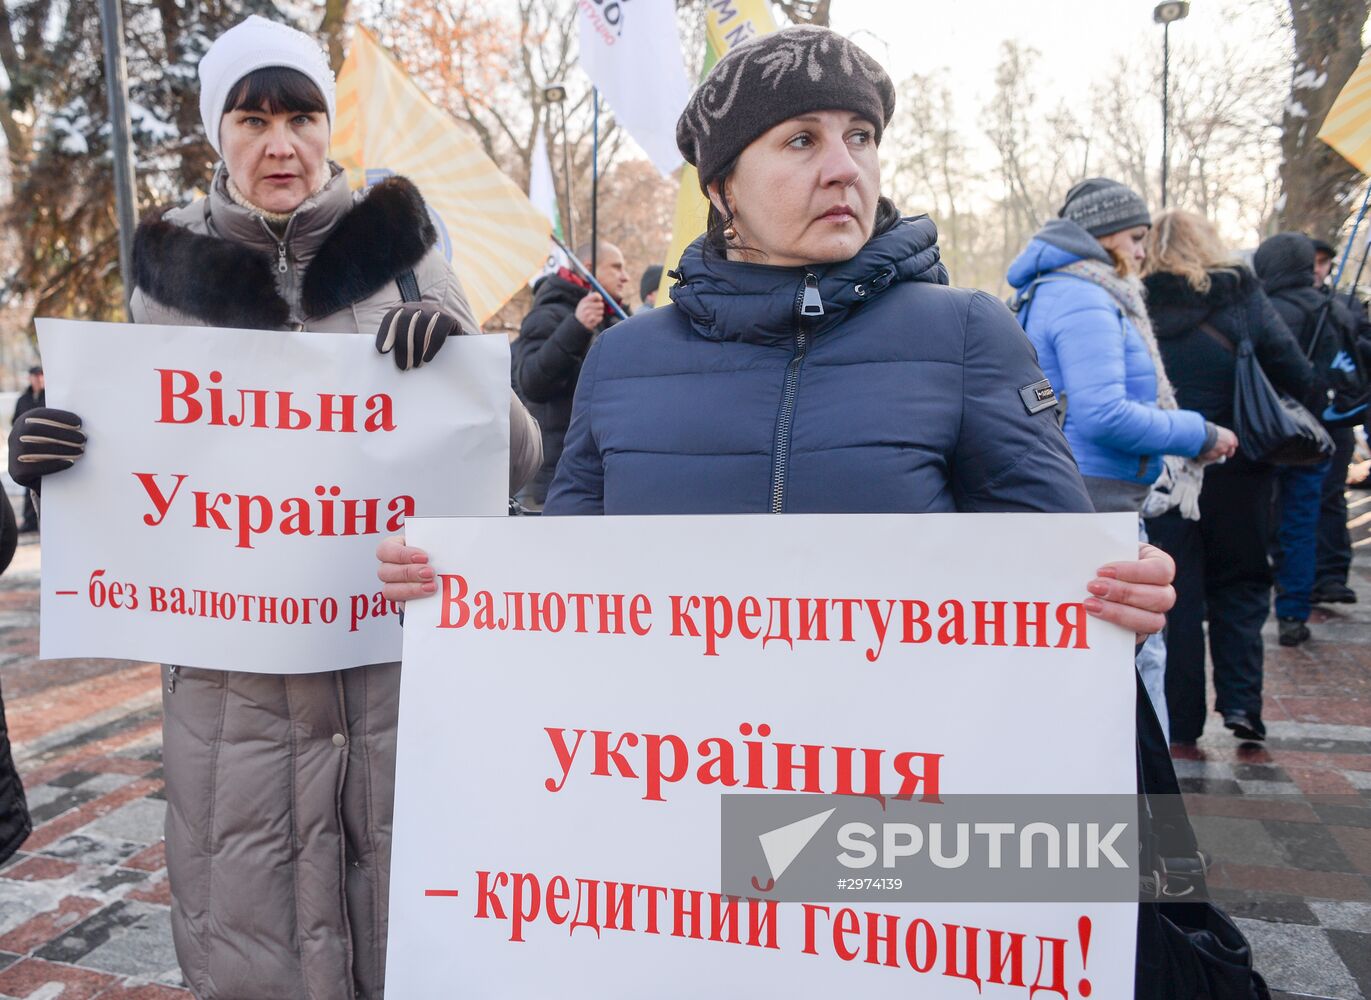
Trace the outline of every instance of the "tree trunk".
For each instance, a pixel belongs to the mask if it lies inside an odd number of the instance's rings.
[[[23,65],[15,44],[8,7],[0,3],[0,61],[6,73],[10,84],[0,95],[0,126],[3,130],[11,163],[17,166],[27,161],[30,153],[28,131],[20,122],[12,95],[16,78],[21,76]]]
[[[1359,171],[1316,137],[1333,102],[1357,66],[1362,54],[1361,32],[1371,9],[1371,0],[1290,0],[1295,50],[1291,89],[1282,120],[1282,161],[1280,171],[1283,195],[1276,219],[1281,230],[1298,230],[1336,244],[1342,226],[1355,206],[1351,203],[1361,179]]]
[[[335,74],[340,70],[345,57],[344,46],[344,38],[349,0],[325,0],[325,10],[320,26],[320,32],[326,37],[330,63]]]

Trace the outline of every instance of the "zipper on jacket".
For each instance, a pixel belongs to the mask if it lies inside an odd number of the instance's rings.
[[[786,368],[780,410],[778,414],[773,451],[773,473],[770,509],[772,513],[782,513],[784,509],[785,491],[791,436],[800,369],[807,352],[809,334],[808,330],[809,322],[824,315],[824,308],[818,289],[817,276],[806,271],[803,283],[797,291],[794,309],[796,332],[794,352]]]
[[[297,329],[304,327],[295,317],[298,307],[296,301],[295,276],[289,256],[289,243],[296,220],[292,217],[287,223],[284,233],[278,237],[266,220],[259,218],[263,228],[276,243],[278,250],[276,264],[280,293],[290,306],[292,317]]]

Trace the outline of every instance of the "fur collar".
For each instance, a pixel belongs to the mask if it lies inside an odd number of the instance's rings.
[[[150,299],[214,326],[253,329],[278,329],[289,325],[290,307],[275,288],[273,261],[265,254],[226,240],[198,234],[163,219],[160,210],[144,219],[135,232],[133,253],[135,284]]]
[[[1189,308],[1203,308],[1208,311],[1219,309],[1244,300],[1258,288],[1255,276],[1244,266],[1210,270],[1211,287],[1207,292],[1202,293],[1194,289],[1187,279],[1180,275],[1168,272],[1157,272],[1148,276],[1144,281],[1147,291],[1149,308],[1153,309],[1170,307]]]
[[[137,287],[154,301],[216,326],[274,330],[290,325],[291,308],[276,287],[274,260],[267,254],[232,241],[197,233],[165,220],[162,211],[148,218],[138,227],[134,241],[134,271]],[[301,310],[306,319],[330,315],[370,296],[408,269],[413,269],[436,242],[438,236],[420,193],[410,181],[397,175],[371,187],[325,238],[305,271],[301,284]]]

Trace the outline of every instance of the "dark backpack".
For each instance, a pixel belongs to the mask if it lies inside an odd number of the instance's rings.
[[[1331,292],[1318,309],[1307,318],[1305,327],[1311,331],[1304,354],[1314,365],[1318,376],[1327,388],[1327,395],[1322,412],[1315,413],[1325,425],[1334,428],[1352,426],[1363,421],[1371,398],[1371,377],[1356,341],[1356,329],[1348,327],[1334,312],[1334,299]]]

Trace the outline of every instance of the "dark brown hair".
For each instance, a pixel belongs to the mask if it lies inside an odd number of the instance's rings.
[[[710,198],[708,209],[705,239],[705,253],[712,252],[723,258],[729,248],[723,232],[735,222],[733,211],[721,212]],[[888,232],[901,220],[900,212],[891,199],[882,195],[878,199],[871,239]],[[701,191],[709,198],[708,183],[717,183],[720,197],[726,206],[729,200],[727,196],[727,182],[737,167],[739,158],[735,158],[724,166],[717,175],[708,182],[701,178]],[[759,250],[739,245],[735,249],[761,254]]]
[[[256,110],[271,114],[288,113],[327,113],[327,104],[316,84],[305,74],[287,67],[265,67],[247,74],[231,88],[223,109],[223,115],[235,110]]]

